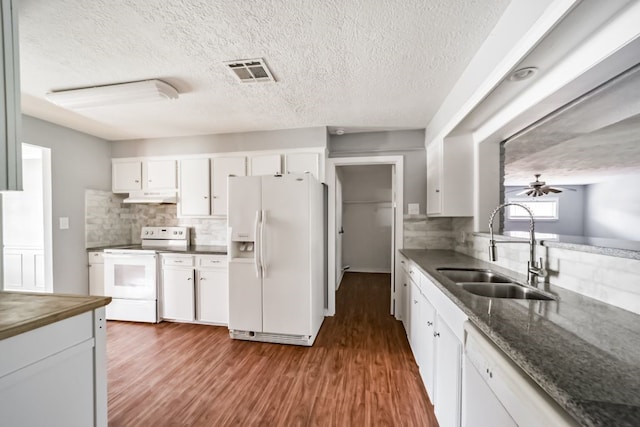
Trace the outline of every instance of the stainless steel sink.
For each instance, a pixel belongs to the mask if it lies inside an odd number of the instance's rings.
[[[458,283],[465,290],[475,295],[493,298],[525,299],[542,300],[553,300],[554,298],[546,295],[536,290],[513,283],[502,283],[498,284],[494,283]]]
[[[439,268],[438,271],[446,277],[457,283],[465,282],[482,283],[512,283],[513,280],[489,270],[483,269],[447,268]]]
[[[475,295],[494,298],[545,300],[554,300],[555,298],[533,288],[522,285],[507,277],[486,269],[460,268],[439,268],[438,271],[461,287],[466,291]]]

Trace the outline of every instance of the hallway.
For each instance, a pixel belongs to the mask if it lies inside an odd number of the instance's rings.
[[[389,274],[346,273],[337,296],[337,315],[326,319],[312,348],[229,340],[227,328],[165,322],[155,325],[109,321],[108,334],[109,426],[115,426],[201,426],[242,425],[323,426],[376,425],[437,426],[434,416],[401,324],[389,315]]]

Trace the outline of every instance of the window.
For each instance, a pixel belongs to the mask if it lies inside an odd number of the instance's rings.
[[[558,198],[545,198],[541,200],[522,199],[512,198],[508,199],[508,203],[516,203],[521,204],[530,209],[533,215],[536,220],[558,220]],[[529,220],[529,215],[525,210],[518,206],[508,206],[507,217],[510,220]]]

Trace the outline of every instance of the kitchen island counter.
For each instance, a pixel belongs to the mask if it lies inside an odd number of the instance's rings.
[[[525,283],[527,277],[493,264],[458,253],[444,250],[401,250],[439,289],[457,305],[479,329],[554,400],[582,425],[593,426],[640,426],[640,328],[640,316],[553,285],[545,285],[545,290],[555,295],[558,301],[520,300],[482,297],[471,294],[440,273],[437,269],[445,267],[490,269]]]
[[[0,339],[4,339],[45,326],[52,323],[107,305],[112,301],[110,297],[86,296],[12,292],[0,292]]]

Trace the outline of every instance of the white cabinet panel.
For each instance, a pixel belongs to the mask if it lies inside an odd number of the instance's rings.
[[[163,268],[162,287],[163,292],[162,297],[162,317],[167,319],[187,321],[191,321],[195,320],[194,294],[194,284],[193,279],[194,273],[194,269]]]
[[[229,175],[242,176],[246,175],[246,157],[221,157],[212,159],[211,187],[212,191],[212,215],[227,215],[227,179]]]
[[[433,401],[435,380],[435,343],[436,337],[434,336],[435,332],[436,312],[434,307],[425,296],[421,295],[420,306],[420,324],[423,337],[419,365],[421,376],[431,400]]]
[[[316,153],[291,153],[285,155],[286,161],[286,174],[299,173],[311,173],[317,179],[319,179],[319,155]]]
[[[251,165],[250,170],[250,176],[271,175],[278,175],[282,173],[281,158],[281,154],[273,154],[271,155],[266,155],[252,156],[250,162]]]
[[[198,290],[196,298],[197,304],[197,320],[204,322],[220,324],[228,324],[228,273],[227,269],[218,269],[216,270],[199,270],[198,273],[197,290]]]
[[[448,138],[431,142],[426,148],[427,166],[427,214],[433,216],[449,216],[453,217],[468,216],[473,216],[473,152],[474,142],[470,137],[462,136]]]
[[[104,264],[89,264],[89,294],[93,296],[105,296],[104,287]]]
[[[465,427],[483,427],[487,426],[498,427],[517,427],[517,425],[492,391],[481,375],[471,363],[465,359],[465,366],[464,373],[465,379],[464,384],[464,411],[462,415],[462,425]]]
[[[126,193],[132,191],[137,191],[142,190],[142,161],[136,160],[131,161],[123,161],[113,162],[112,167],[112,191],[115,193]]]
[[[421,350],[420,339],[424,333],[424,329],[422,325],[420,325],[420,301],[421,295],[419,289],[416,284],[410,281],[410,324],[409,341],[417,364],[419,365],[421,360]]]
[[[456,427],[460,425],[462,386],[462,346],[453,332],[439,316],[436,321],[436,358],[434,404],[435,413],[440,426],[445,427]]]
[[[403,323],[406,333],[409,338],[410,333],[411,299],[411,283],[408,271],[403,271],[402,274],[403,300]]]
[[[173,190],[177,189],[177,165],[175,160],[150,160],[146,162],[146,189],[151,190]]]
[[[441,177],[442,145],[436,141],[426,147],[427,165],[427,214],[436,214],[441,212]]]
[[[181,216],[206,216],[210,215],[210,191],[209,158],[197,158],[181,160],[180,165],[180,182],[178,210]]]

